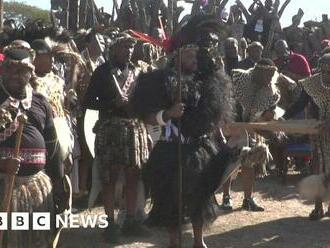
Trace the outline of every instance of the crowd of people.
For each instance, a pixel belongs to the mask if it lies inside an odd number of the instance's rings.
[[[265,211],[261,204],[253,198],[255,179],[266,175],[274,164],[279,175],[285,176],[288,170],[287,144],[291,142],[306,143],[313,148],[303,157],[290,157],[296,169],[322,175],[323,184],[329,183],[330,156],[329,152],[330,74],[330,24],[325,14],[321,22],[307,22],[300,28],[303,9],[292,17],[292,26],[281,28],[280,19],[291,0],[285,1],[280,9],[280,0],[255,0],[248,9],[238,0],[227,16],[223,9],[225,0],[211,11],[206,0],[195,13],[184,17],[171,37],[163,30],[169,20],[147,34],[135,29],[129,21],[122,23],[115,22],[73,32],[45,25],[39,21],[26,26],[24,30],[16,30],[10,20],[5,21],[1,35],[0,100],[0,195],[8,193],[8,175],[15,175],[10,212],[42,212],[61,213],[67,209],[74,211],[102,204],[107,215],[108,226],[104,233],[104,239],[110,243],[117,243],[121,235],[140,236],[149,234],[154,226],[167,227],[170,248],[178,247],[180,223],[189,221],[193,224],[194,248],[207,247],[203,239],[203,227],[216,219],[216,208],[232,211],[231,186],[239,170],[244,192],[242,208],[247,211]],[[310,118],[324,121],[319,135],[295,137],[287,133],[231,128],[230,124],[236,122],[263,122]],[[6,247],[47,247],[53,242],[56,229],[48,231],[6,231]],[[315,207],[309,217],[314,221],[330,214],[323,211],[322,196],[315,194]],[[95,139],[86,135],[86,122],[94,121],[85,117],[89,110],[98,110],[98,118],[93,128]],[[21,116],[27,117],[22,136],[17,136]],[[218,205],[214,193],[223,191],[223,201]],[[145,207],[149,197],[151,201],[150,211],[146,214]],[[18,157],[14,150],[19,139],[21,143]]]

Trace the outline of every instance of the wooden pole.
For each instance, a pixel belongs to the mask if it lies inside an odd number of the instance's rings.
[[[118,4],[117,0],[113,0],[113,5],[116,11],[117,17],[118,17],[120,9]]]
[[[168,10],[167,27],[167,33],[170,35],[172,35],[173,29],[174,28],[173,25],[173,19],[174,13],[173,15],[174,9],[174,0],[168,0]]]
[[[85,0],[84,11],[83,27],[83,28],[87,29],[88,12],[88,0]]]
[[[78,27],[79,19],[79,0],[70,0],[69,7],[69,29],[73,31],[77,31]]]
[[[102,19],[102,15],[99,10],[94,0],[91,0],[91,6],[92,6],[95,17],[94,17],[96,21],[96,24],[100,24]]]
[[[13,192],[15,181],[15,175],[8,175],[8,179],[6,184],[5,187],[4,199],[3,200],[2,207],[1,211],[4,212],[9,213],[10,211],[12,194]],[[19,158],[19,153],[21,142],[23,132],[23,128],[27,118],[24,114],[18,117],[18,119],[19,125],[16,132],[16,140],[15,144],[14,155],[13,153],[14,158]],[[3,247],[3,241],[4,231],[0,229],[0,247]]]
[[[264,50],[264,57],[268,58],[272,58],[272,49],[274,38],[276,26],[278,24],[279,20],[279,18],[277,17],[273,17],[273,19],[272,19],[269,31],[268,39]]]
[[[222,13],[222,11],[226,8],[224,7],[228,4],[229,0],[223,0],[223,2],[222,0],[220,4],[219,0],[216,4],[218,7],[217,11],[219,12],[217,13]]]
[[[215,14],[216,10],[216,0],[209,0],[208,7],[207,5],[207,10],[208,14]]]
[[[260,131],[264,131],[277,132],[281,131],[288,134],[319,134],[320,127],[323,123],[320,121],[313,119],[309,119],[307,120],[293,120],[279,121],[257,122],[248,122],[250,123],[242,122],[238,122],[227,124],[226,127],[229,130],[235,130]]]
[[[4,22],[3,17],[4,7],[4,3],[3,0],[0,0],[0,33],[3,29],[3,20]]]
[[[70,16],[69,18],[70,13],[69,8],[70,10],[70,2],[71,1],[67,0],[65,12],[65,21],[64,19],[66,29],[69,30],[69,20]]]
[[[161,5],[161,1],[159,0],[155,0],[152,4],[151,10],[150,23],[149,29],[148,31],[149,35],[152,35],[155,28],[158,23],[159,17],[160,19],[159,12]]]
[[[272,58],[272,49],[276,28],[279,22],[278,11],[279,5],[279,1],[275,1],[274,8],[271,14],[272,15],[272,19],[269,31],[268,37],[267,37],[268,39],[264,49],[264,57],[268,58]]]
[[[182,155],[182,143],[181,136],[182,138],[181,121],[181,117],[178,122],[178,248],[182,248],[182,231],[183,207],[183,174]],[[179,51],[178,66],[178,95],[177,99],[178,103],[182,103],[182,50],[180,47]]]
[[[177,32],[176,31],[178,27],[179,19],[180,12],[181,13],[178,8],[177,0],[174,0],[173,3],[173,32]]]
[[[194,16],[195,15],[199,12],[201,6],[201,2],[199,0],[195,0],[192,7],[191,14],[192,15]]]
[[[114,23],[116,10],[115,9],[115,4],[113,4],[113,6],[111,16],[111,20],[110,21],[111,25]]]

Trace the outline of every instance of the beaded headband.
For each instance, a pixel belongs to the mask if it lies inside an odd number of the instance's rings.
[[[33,49],[28,48],[24,46],[16,45],[8,45],[10,46],[6,46],[3,50],[3,52],[5,55],[6,56],[4,61],[3,64],[12,65],[18,65],[29,68],[29,69],[34,70],[35,68],[32,62],[33,61],[35,57],[35,53]],[[21,52],[22,54],[26,53],[29,55],[24,56],[21,58],[16,58],[12,56],[11,55],[12,52],[16,52],[20,53]]]
[[[269,70],[277,71],[279,69],[275,66],[265,65],[256,64],[255,67],[256,68],[260,69]]]

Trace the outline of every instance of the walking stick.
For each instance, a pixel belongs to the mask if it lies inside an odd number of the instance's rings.
[[[5,190],[2,208],[2,212],[10,213],[11,200],[15,181],[15,175],[8,175],[8,179]],[[18,158],[19,157],[19,153],[21,142],[21,141],[23,130],[24,125],[27,119],[28,118],[24,115],[20,115],[22,116],[18,116],[18,119],[19,125],[16,132],[16,139],[14,152],[13,156],[14,158]],[[0,229],[0,247],[2,248],[3,246],[3,241],[4,231]]]
[[[182,219],[183,215],[182,210],[183,207],[182,190],[183,187],[182,182],[183,171],[182,167],[182,151],[181,130],[181,117],[178,121],[178,219],[178,247],[181,248],[182,246]],[[180,104],[182,101],[182,50],[180,47],[179,51],[178,64],[178,90],[177,100]]]
[[[326,173],[326,169],[325,156],[323,146],[323,142],[322,138],[324,134],[322,136],[322,131],[317,137],[316,142],[318,143],[319,149],[317,153],[318,157],[319,155],[318,162],[318,166],[319,166],[318,170],[318,174]],[[323,210],[323,200],[319,197],[318,196],[315,200],[315,211],[320,210],[321,207]],[[317,145],[316,146],[317,148]]]

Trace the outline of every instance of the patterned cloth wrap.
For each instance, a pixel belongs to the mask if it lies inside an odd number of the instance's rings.
[[[53,73],[52,72],[47,74],[43,77],[37,77],[34,82],[34,87],[35,91],[43,95],[48,101],[51,104],[53,112],[55,117],[63,117],[65,116],[63,104],[64,98],[64,80],[57,76]]]
[[[324,88],[321,82],[321,74],[316,74],[309,78],[299,81],[305,91],[312,99],[318,108],[319,120],[325,121],[330,120],[330,89]],[[326,173],[330,173],[330,132],[322,132],[320,135],[312,137],[312,144],[314,147],[315,154],[318,162],[321,167],[322,171]]]
[[[43,95],[47,100],[50,104],[52,108],[54,116],[54,124],[57,132],[57,136],[59,141],[62,155],[64,161],[73,151],[74,143],[74,138],[71,120],[70,116],[65,112],[64,105],[64,80],[59,77],[51,72],[42,77],[37,77],[34,82],[35,91]]]
[[[234,96],[243,108],[243,121],[249,122],[252,121],[258,121],[263,113],[265,111],[278,104],[281,98],[280,91],[276,85],[279,75],[276,71],[271,82],[270,87],[261,87],[255,84],[252,79],[253,72],[253,68],[245,71],[237,69],[233,71]],[[256,133],[249,133],[249,139],[250,147],[244,148],[240,158],[240,162],[242,166],[253,167],[256,169],[256,173],[258,177],[262,177],[266,175],[266,165],[272,157],[271,155],[265,138]]]
[[[137,167],[141,169],[149,155],[147,130],[143,122],[136,119],[128,119],[116,117],[113,117],[108,120],[103,121],[99,120],[96,124],[93,130],[96,134],[95,145],[95,155],[101,163],[100,170],[101,179],[103,183],[109,183],[110,179],[109,171],[111,170],[111,166],[117,165],[129,167]]]
[[[52,188],[51,180],[42,170],[38,173],[30,176],[17,176],[15,179],[15,183],[12,197],[11,212],[30,212],[30,220],[32,220],[32,213],[41,212],[45,212],[50,213],[51,221],[50,230],[32,230],[32,223],[30,222],[30,231],[7,231],[5,234],[8,248],[32,248],[36,247],[45,248],[50,247],[54,233],[55,222],[54,219],[55,215],[54,214]],[[0,196],[2,200],[7,178],[5,174],[0,174]]]
[[[233,72],[234,94],[235,98],[241,105],[243,109],[243,121],[256,121],[261,115],[265,111],[278,104],[281,98],[280,91],[276,84],[279,75],[276,71],[269,86],[271,87],[261,87],[254,83],[253,82],[253,69],[246,70],[234,69]]]

